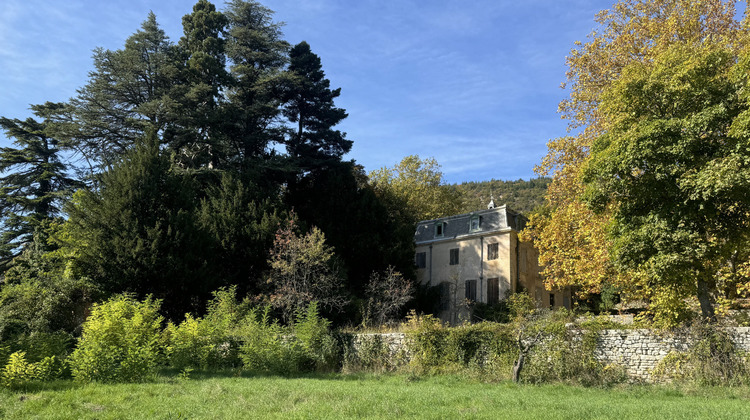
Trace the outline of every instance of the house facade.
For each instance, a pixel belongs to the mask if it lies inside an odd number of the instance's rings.
[[[417,278],[421,285],[439,287],[440,297],[436,313],[444,322],[457,323],[468,318],[472,301],[496,305],[510,294],[524,289],[532,296],[539,307],[570,307],[570,290],[552,291],[545,289],[539,274],[538,255],[531,243],[519,241],[518,232],[525,226],[526,218],[504,206],[496,207],[492,201],[486,210],[418,222],[415,234]]]

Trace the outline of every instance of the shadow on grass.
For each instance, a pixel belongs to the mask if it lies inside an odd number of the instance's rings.
[[[262,371],[254,371],[237,368],[238,369],[191,370],[187,375],[187,379],[183,377],[184,373],[180,370],[172,368],[164,368],[159,373],[159,378],[169,381],[176,380],[202,380],[232,378],[268,378],[291,379],[314,379],[323,380],[354,381],[367,379],[369,380],[381,377],[387,377],[387,374],[379,374],[362,372],[358,373],[324,372],[299,372],[286,374],[274,373]]]
[[[239,369],[207,370],[194,370],[186,374],[180,370],[172,368],[163,368],[153,379],[135,383],[159,383],[172,384],[184,381],[196,381],[235,378],[245,378],[249,379],[256,378],[301,379],[333,381],[345,381],[378,380],[389,376],[387,375],[368,373],[352,373],[344,374],[335,372],[323,373],[313,373],[277,374],[265,372],[256,372]],[[60,379],[48,382],[36,381],[26,382],[4,389],[11,393],[23,396],[23,394],[33,394],[48,391],[64,391],[77,389],[97,382],[79,382],[72,379]],[[120,384],[128,382],[116,382],[114,383],[98,383],[108,385]]]
[[[27,382],[13,386],[7,389],[12,392],[18,394],[31,394],[46,391],[61,391],[79,388],[85,385],[84,383],[76,382],[71,379],[59,379],[57,380],[45,382],[41,381],[33,381]]]

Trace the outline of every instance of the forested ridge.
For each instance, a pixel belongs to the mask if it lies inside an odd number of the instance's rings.
[[[527,215],[544,204],[545,194],[552,179],[543,177],[527,180],[520,179],[514,181],[510,180],[506,181],[500,180],[462,182],[457,184],[451,184],[446,187],[461,196],[461,212],[465,213],[485,208],[492,197],[496,205],[506,205],[513,210]]]

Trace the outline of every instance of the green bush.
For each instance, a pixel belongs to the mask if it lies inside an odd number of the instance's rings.
[[[608,386],[626,380],[624,369],[605,365],[596,359],[595,352],[600,331],[610,325],[605,322],[590,319],[585,322],[586,329],[582,329],[572,324],[574,316],[568,310],[560,309],[553,311],[538,311],[535,317],[528,318],[521,324],[526,338],[539,334],[536,344],[532,346],[524,367],[521,380],[526,383],[564,382],[592,386]]]
[[[272,319],[270,315],[270,307],[266,306],[263,310],[253,309],[245,318],[237,330],[242,339],[242,343],[239,349],[239,355],[245,369],[255,372],[281,374],[291,374],[299,372],[301,361],[304,355],[304,350],[298,341],[291,335],[291,331]]]
[[[306,309],[297,313],[296,320],[294,324],[294,336],[299,341],[304,353],[301,370],[331,371],[337,368],[340,364],[341,354],[340,347],[330,331],[330,321],[320,316],[318,308],[317,302],[311,302]]]
[[[162,318],[158,313],[161,301],[148,298],[141,302],[126,295],[120,295],[112,298],[104,303],[93,306],[90,316],[84,324],[82,336],[69,361],[74,379],[82,381],[122,382],[141,381],[154,376],[162,355],[160,342]]]
[[[530,316],[534,314],[536,310],[536,305],[531,297],[528,293],[520,292],[511,294],[507,299],[507,306],[512,320],[519,320]]]
[[[587,385],[607,385],[625,380],[624,370],[605,366],[596,359],[594,354],[598,339],[598,332],[609,324],[594,320],[587,320],[587,330],[576,329],[573,325],[573,314],[564,310],[534,310],[528,295],[516,294],[510,297],[509,307],[514,322],[505,324],[488,322],[468,324],[447,328],[431,316],[411,316],[408,321],[411,357],[410,367],[415,374],[438,374],[447,373],[465,375],[488,381],[506,380],[512,377],[513,367],[521,350],[519,339],[528,347],[520,379],[527,383],[558,382],[569,382]]]
[[[428,373],[438,371],[445,365],[445,357],[447,342],[448,329],[442,324],[440,320],[430,315],[424,315],[418,316],[412,312],[407,318],[407,326],[410,343],[411,359],[411,365],[416,373]]]
[[[8,361],[0,372],[0,382],[3,386],[11,388],[17,388],[30,382],[35,381],[46,381],[59,378],[64,365],[54,356],[49,356],[35,363],[27,361],[25,352],[19,351],[10,355]]]
[[[214,325],[200,318],[193,318],[191,314],[186,314],[186,319],[177,326],[170,322],[165,329],[166,343],[166,353],[169,365],[178,369],[191,368],[197,368],[206,369],[216,364],[217,358],[217,345],[215,337]]]
[[[66,359],[72,351],[74,346],[74,338],[68,333],[61,331],[48,333],[40,332],[21,336],[16,339],[15,346],[19,349],[26,352],[26,358],[34,363],[47,357],[54,356],[59,359]]]
[[[24,352],[16,352],[11,354],[0,375],[3,386],[10,387],[15,387],[30,381],[35,380],[37,376],[37,370],[35,365],[26,361]]]
[[[250,307],[247,302],[238,303],[235,297],[236,293],[236,287],[218,289],[213,294],[214,298],[208,303],[207,315],[203,318],[195,318],[190,314],[186,314],[186,319],[178,325],[169,323],[165,331],[166,352],[170,366],[180,369],[215,369],[235,367],[241,364],[238,353],[242,334],[238,330],[238,326],[249,313]]]
[[[517,356],[517,350],[510,325],[490,322],[463,325],[447,329],[437,320],[428,316],[418,318],[411,318],[409,323],[413,330],[409,333],[411,357],[411,367],[414,373],[454,373],[467,374],[485,380],[496,380],[510,378],[512,364]]]
[[[479,302],[475,303],[472,312],[472,320],[482,322],[491,322],[506,323],[510,320],[507,300],[504,300],[499,303],[491,305]]]

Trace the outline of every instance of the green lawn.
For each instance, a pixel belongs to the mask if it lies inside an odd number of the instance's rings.
[[[487,384],[451,377],[435,377],[414,379],[407,376],[356,376],[333,375],[296,378],[260,377],[208,377],[186,380],[163,378],[153,383],[109,385],[94,384],[78,385],[68,382],[60,382],[50,385],[51,389],[21,392],[0,391],[0,414],[6,418],[111,419],[132,418],[164,419],[233,418],[385,418],[389,419],[412,418],[441,419],[445,418],[616,419],[664,419],[668,418],[745,419],[750,415],[750,393],[748,389],[713,388],[693,390],[646,386],[632,386],[610,389],[584,388],[564,385],[518,386],[511,383]]]

